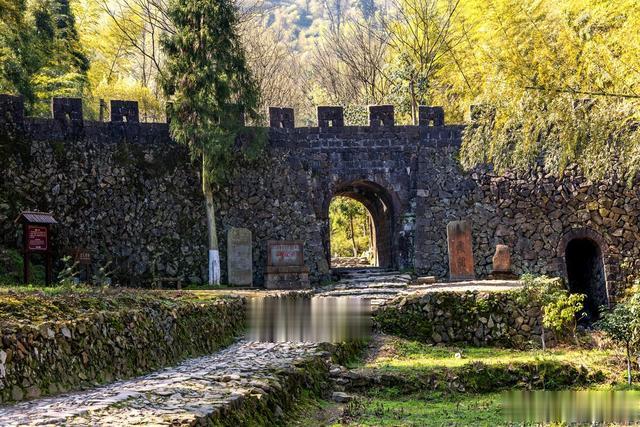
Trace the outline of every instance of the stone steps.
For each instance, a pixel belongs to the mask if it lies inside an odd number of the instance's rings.
[[[407,290],[412,281],[411,275],[394,271],[374,269],[359,269],[339,272],[340,280],[336,284],[319,289],[317,295],[329,297],[345,297],[364,298],[369,299],[373,308]]]

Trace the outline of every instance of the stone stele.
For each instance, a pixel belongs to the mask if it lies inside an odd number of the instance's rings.
[[[450,280],[471,280],[475,279],[474,266],[474,261],[472,245],[472,241],[471,224],[467,221],[454,221],[447,224],[448,251],[449,255],[449,266]]]
[[[496,247],[496,251],[494,256],[492,260],[493,264],[493,273],[511,273],[511,264],[510,251],[508,246],[503,244],[498,244]]]
[[[268,252],[267,267],[265,277],[265,287],[268,289],[302,289],[310,287],[309,276],[309,270],[304,263],[304,245],[302,241],[268,241]]]
[[[232,228],[228,230],[227,243],[227,264],[229,284],[239,286],[251,286],[253,283],[252,246],[252,235],[251,231],[245,228]]]

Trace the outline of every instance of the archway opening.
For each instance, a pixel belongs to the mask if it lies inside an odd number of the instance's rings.
[[[332,198],[329,209],[331,264],[332,268],[352,268],[378,266],[377,251],[375,245],[375,231],[372,216],[365,206],[357,200],[342,196]]]
[[[390,194],[381,186],[369,181],[357,180],[336,187],[327,209],[328,227],[328,234],[326,243],[327,257],[331,264],[331,268],[347,268],[374,267],[389,268],[393,267],[393,229],[394,225],[393,204]]]
[[[565,257],[569,284],[569,288],[572,293],[582,293],[586,295],[584,306],[586,316],[583,320],[589,323],[599,319],[600,307],[608,304],[608,299],[602,251],[598,244],[594,240],[587,238],[575,238],[568,243],[566,247]]]

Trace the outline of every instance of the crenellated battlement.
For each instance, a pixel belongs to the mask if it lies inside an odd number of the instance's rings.
[[[345,123],[344,108],[340,106],[317,106],[317,127],[295,127],[295,109],[283,107],[269,107],[268,114],[271,147],[312,148],[336,146],[335,139],[344,139],[349,146],[383,146],[391,144],[382,134],[394,135],[396,139],[425,143],[431,145],[450,145],[459,146],[464,125],[445,125],[445,113],[443,107],[419,106],[419,126],[396,125],[394,105],[373,105],[368,107],[369,126],[353,126]],[[110,100],[110,121],[84,120],[82,99],[58,97],[51,99],[51,118],[41,118],[25,117],[24,99],[20,96],[0,95],[0,129],[28,133],[32,139],[78,138],[105,135],[107,141],[117,142],[124,139],[131,142],[146,143],[160,143],[170,141],[168,123],[140,123],[139,108],[137,101]],[[244,115],[238,112],[238,120],[244,124]],[[101,100],[101,117],[106,106]]]

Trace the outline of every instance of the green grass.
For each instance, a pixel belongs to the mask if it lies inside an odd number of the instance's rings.
[[[607,374],[617,375],[622,360],[620,355],[610,350],[569,348],[555,348],[544,351],[539,349],[525,350],[506,349],[491,347],[454,347],[434,346],[413,341],[393,337],[387,342],[384,355],[362,366],[388,372],[414,372],[418,370],[442,368],[453,368],[462,367],[477,362],[481,362],[487,365],[506,365],[514,363],[530,363],[546,361],[568,362],[577,365],[583,365],[589,367],[597,367]]]
[[[151,306],[159,306],[173,307],[182,302],[202,303],[229,296],[212,292],[170,291],[158,291],[118,288],[108,288],[104,289],[87,286],[75,286],[71,287],[63,286],[46,287],[36,286],[1,286],[0,291],[0,323],[37,323],[50,320],[69,320],[87,315],[94,312],[141,308]]]
[[[369,394],[349,406],[346,411],[353,411],[355,416],[348,425],[369,426],[494,426],[504,424],[501,408],[500,393],[495,393],[479,395],[469,394],[461,394],[445,395],[441,393],[424,393],[405,396],[396,396],[393,389],[388,389],[375,393]]]

